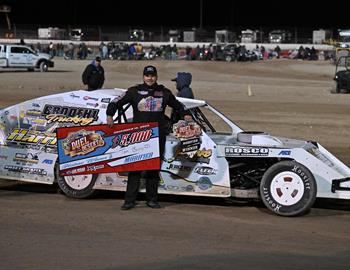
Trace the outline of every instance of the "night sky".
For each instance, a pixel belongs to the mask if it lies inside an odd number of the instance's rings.
[[[65,25],[99,25],[122,26],[150,26],[181,27],[200,27],[200,0],[191,0],[161,1],[155,0],[135,1],[110,1],[98,0],[92,5],[91,1],[55,0],[51,1],[5,0],[0,0],[0,4],[8,4],[12,6],[11,23],[16,24],[37,24],[43,27]],[[318,1],[260,1],[260,3],[246,1],[208,0],[203,0],[202,27],[230,28],[247,26],[264,27],[311,27],[320,28],[324,27],[343,28],[350,28],[350,20],[347,13],[347,9],[341,7],[346,2],[337,2],[336,6],[322,4]],[[0,22],[5,25],[5,16],[1,16]],[[117,7],[112,7],[110,3],[114,3]]]

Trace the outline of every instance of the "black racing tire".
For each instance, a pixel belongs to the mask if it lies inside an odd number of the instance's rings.
[[[65,176],[65,177],[60,176],[57,169],[56,169],[56,176],[57,182],[59,187],[65,195],[71,198],[82,199],[93,197],[97,192],[98,191],[92,188],[94,187],[98,174],[88,175]]]
[[[47,72],[48,70],[48,65],[46,61],[42,61],[39,66],[41,72]]]
[[[264,174],[260,186],[260,193],[262,201],[268,209],[280,216],[298,216],[308,213],[316,200],[317,188],[315,179],[312,173],[303,165],[295,161],[282,161],[271,166]]]

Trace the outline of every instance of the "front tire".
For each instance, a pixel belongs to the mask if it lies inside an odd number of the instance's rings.
[[[310,210],[316,199],[317,187],[315,179],[311,172],[306,167],[299,163],[294,161],[282,161],[271,166],[264,174],[260,186],[260,193],[262,200],[267,208],[272,211],[281,216],[296,216],[305,214]]]
[[[65,195],[69,196],[68,197],[80,199],[87,198],[91,197],[96,194],[97,190],[93,189],[94,186],[98,175],[96,174],[84,175],[64,176],[66,177],[59,176],[58,169],[56,170],[57,182],[59,187]]]

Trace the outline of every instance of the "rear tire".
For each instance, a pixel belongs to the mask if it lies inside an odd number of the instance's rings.
[[[48,70],[48,64],[44,61],[40,63],[40,71],[43,72],[47,72]]]
[[[316,182],[313,175],[306,167],[299,163],[294,161],[282,161],[271,166],[264,174],[260,186],[260,192],[261,198],[267,208],[278,215],[283,216],[296,216],[305,214],[310,210],[316,199],[317,187]]]

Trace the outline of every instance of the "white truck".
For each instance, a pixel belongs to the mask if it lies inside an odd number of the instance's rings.
[[[66,30],[55,27],[49,27],[47,28],[38,28],[38,38],[41,39],[63,39],[65,38],[65,34]]]
[[[241,31],[241,43],[253,43],[257,42],[257,37],[258,31],[254,30],[246,29]]]
[[[273,30],[269,32],[269,43],[287,43],[291,41],[291,34],[289,31],[281,30]]]
[[[49,67],[54,67],[54,63],[51,59],[49,54],[41,53],[37,53],[29,47],[24,45],[6,44],[0,44],[0,67],[5,68],[27,68],[28,71],[33,71],[38,68],[42,72],[47,72]]]

